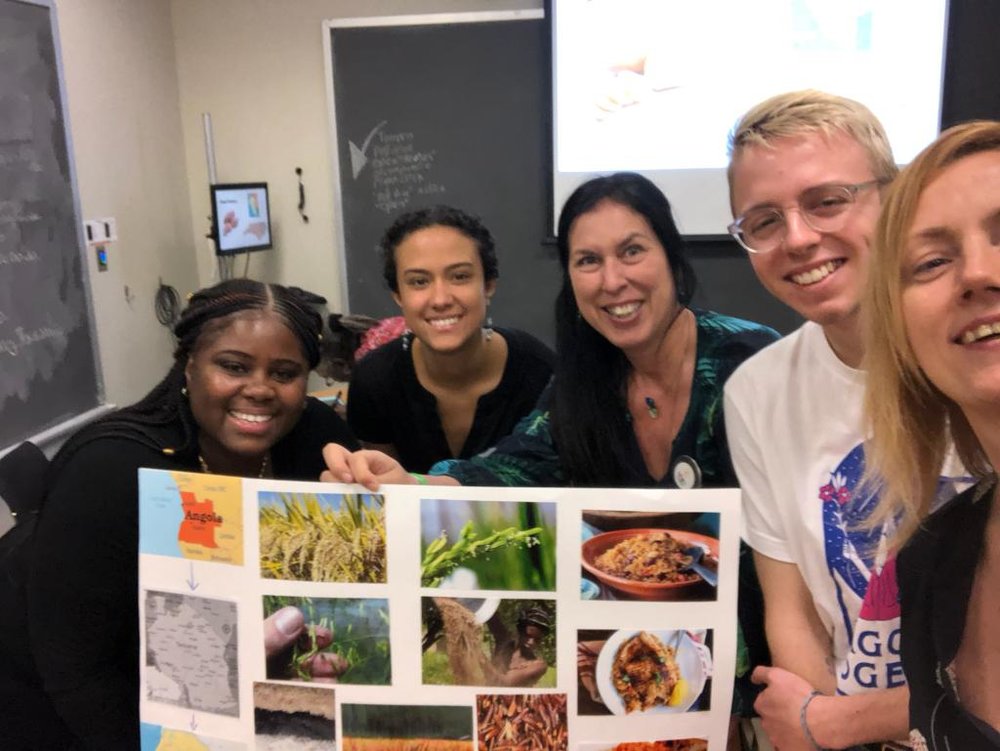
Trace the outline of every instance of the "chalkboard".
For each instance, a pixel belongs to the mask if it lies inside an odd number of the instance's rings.
[[[436,203],[446,203],[479,215],[496,239],[501,278],[490,311],[494,324],[528,330],[551,344],[554,338],[553,305],[560,279],[554,246],[545,244],[551,212],[549,137],[549,32],[539,12],[521,12],[511,21],[511,14],[489,14],[498,20],[481,20],[484,14],[462,14],[444,22],[435,16],[373,22],[387,25],[328,25],[334,130],[339,169],[340,218],[345,256],[345,293],[350,312],[378,316],[399,314],[382,279],[377,247],[383,231],[400,213]]]
[[[68,140],[54,12],[49,3],[0,0],[0,416],[0,450],[79,416],[99,406],[102,397],[82,251],[73,168]]]

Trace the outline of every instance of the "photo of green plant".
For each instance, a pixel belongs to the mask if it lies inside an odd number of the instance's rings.
[[[386,581],[384,496],[372,494],[326,494],[259,492],[258,497],[261,577],[270,579],[358,583],[382,583]]]
[[[423,499],[421,507],[421,586],[448,589],[476,589],[554,591],[556,578],[555,546],[556,540],[555,503]]]
[[[272,680],[293,680],[348,684],[391,685],[388,600],[376,598],[323,598],[265,595],[263,601],[266,665],[266,677]]]

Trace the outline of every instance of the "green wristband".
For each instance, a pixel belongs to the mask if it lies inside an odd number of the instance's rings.
[[[410,476],[414,479],[417,484],[422,485],[429,485],[428,479],[425,475],[414,473],[410,473]]]

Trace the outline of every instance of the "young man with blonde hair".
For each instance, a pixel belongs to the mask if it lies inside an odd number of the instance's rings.
[[[888,529],[869,523],[878,498],[861,485],[864,463],[862,340],[858,308],[883,189],[898,172],[884,130],[872,113],[860,103],[810,89],[781,95],[762,102],[745,115],[730,136],[729,196],[735,220],[728,229],[746,250],[759,280],[772,294],[808,320],[800,329],[751,358],[733,374],[725,389],[725,413],[729,445],[743,491],[747,541],[752,548],[765,599],[765,624],[774,667],[756,669],[753,679],[766,686],[755,704],[772,742],[782,751],[881,747],[880,742],[907,736],[907,690],[899,654],[899,613],[893,557],[888,553]]]

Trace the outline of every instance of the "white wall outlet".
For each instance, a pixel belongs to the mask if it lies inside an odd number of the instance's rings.
[[[84,223],[84,236],[85,242],[89,245],[93,245],[107,242],[108,240],[106,224],[101,220],[86,220]]]
[[[118,237],[117,232],[117,226],[115,218],[111,217],[107,217],[97,220],[103,224],[106,235],[106,240],[112,242],[117,241]]]

